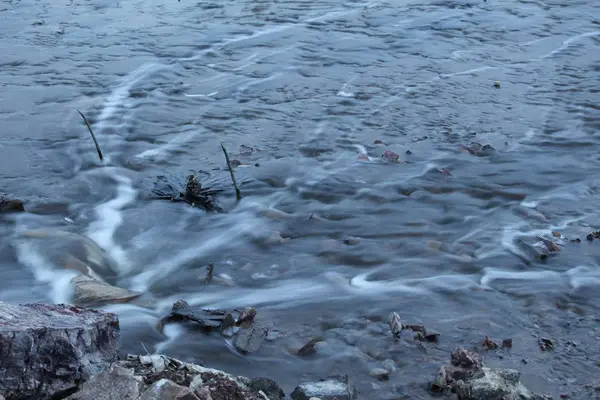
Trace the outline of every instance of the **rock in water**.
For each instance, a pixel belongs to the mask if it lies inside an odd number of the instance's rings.
[[[119,336],[119,327],[118,318],[114,314],[64,305],[31,304],[15,305],[0,302],[0,394],[9,399],[34,399],[45,400],[67,394],[76,388],[78,383],[108,368],[111,363],[117,360],[117,351]]]
[[[531,392],[520,382],[520,374],[517,370],[507,369],[492,369],[484,367],[480,371],[473,376],[468,382],[459,381],[456,389],[457,395],[459,400],[490,400],[494,399],[511,400],[540,400],[548,398],[542,395],[538,395]]]
[[[88,276],[78,275],[71,280],[73,291],[73,296],[72,301],[74,305],[85,307],[90,307],[103,305],[111,303],[125,303],[139,297],[141,293],[131,291],[113,286]]]
[[[70,269],[75,270],[85,275],[90,276],[98,280],[103,280],[111,284],[115,284],[118,270],[116,262],[111,258],[109,254],[92,240],[84,236],[72,232],[57,230],[30,230],[22,233],[22,237],[38,240],[34,243],[39,246],[39,253],[50,261],[58,268]]]
[[[291,395],[292,400],[308,400],[315,397],[325,400],[353,400],[357,399],[357,392],[353,385],[349,382],[347,377],[340,377],[338,378],[333,378],[316,382],[311,382],[302,384],[295,389]]]
[[[15,200],[5,199],[4,197],[0,197],[0,213],[20,212],[24,212],[25,210],[23,204],[24,203],[20,200]]]

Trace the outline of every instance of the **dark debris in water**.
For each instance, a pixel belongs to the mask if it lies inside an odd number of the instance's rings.
[[[548,338],[542,337],[538,339],[538,343],[541,351],[551,351],[555,349],[555,346],[552,340]]]
[[[496,153],[496,151],[491,145],[487,144],[482,144],[478,142],[474,142],[466,146],[461,146],[461,149],[468,152],[473,155],[479,157],[483,157],[492,155]]]
[[[297,354],[301,356],[306,356],[314,354],[316,352],[315,345],[320,342],[324,341],[325,340],[321,337],[316,337],[311,339],[297,351]]]
[[[600,231],[596,231],[594,232],[590,232],[586,237],[587,240],[589,241],[593,241],[595,239],[600,239]]]
[[[192,307],[184,300],[179,300],[173,304],[171,312],[160,320],[158,328],[161,332],[165,324],[169,323],[192,322],[201,329],[207,332],[219,332],[225,337],[232,337],[236,334],[235,345],[237,349],[244,353],[251,353],[257,351],[260,347],[261,343],[266,339],[268,332],[267,327],[263,324],[255,322],[256,310],[252,307],[247,307],[241,310],[232,310],[232,311],[213,309],[206,309],[198,307]]]
[[[199,207],[208,212],[219,212],[223,210],[215,203],[214,195],[223,191],[222,189],[215,189],[203,188],[196,175],[190,174],[183,185],[179,184],[163,175],[157,176],[153,186],[152,193],[159,199],[169,200],[175,202],[185,202],[194,207]]]
[[[8,199],[4,197],[0,197],[0,213],[19,212],[24,212],[25,210],[23,203],[21,200],[13,199]]]

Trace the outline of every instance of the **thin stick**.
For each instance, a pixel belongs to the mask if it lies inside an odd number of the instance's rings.
[[[241,193],[236,181],[233,169],[232,169],[229,157],[223,143],[221,143],[221,147],[224,153],[229,171],[231,176],[232,182],[235,189],[237,202],[238,200],[239,202],[242,198]]]
[[[145,346],[143,342],[141,342],[142,347],[143,347],[147,354],[150,359],[154,372],[156,372],[156,366],[155,368],[154,362],[151,355]]]
[[[88,120],[85,116],[81,111],[77,110],[78,113],[80,114],[84,121],[90,133],[95,145],[100,161],[104,160],[103,159],[103,155],[100,148],[94,133],[90,124]]]

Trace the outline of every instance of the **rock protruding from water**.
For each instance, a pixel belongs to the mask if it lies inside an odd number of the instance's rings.
[[[117,358],[117,350],[119,339],[119,323],[116,315],[109,313],[65,305],[30,304],[14,305],[0,302],[0,395],[10,399],[18,399],[33,398],[42,400],[65,395],[76,388],[79,383],[107,369]]]
[[[456,392],[459,400],[488,400],[492,399],[515,400],[547,400],[552,398],[550,397],[535,394],[529,391],[520,381],[520,372],[512,369],[493,369],[484,367],[472,376],[468,382],[461,381],[457,382]]]
[[[141,296],[142,293],[130,291],[126,289],[120,288],[86,275],[79,275],[71,279],[71,283],[73,290],[72,302],[77,305],[89,307],[98,306],[114,303],[126,303]]]
[[[23,212],[25,211],[25,209],[22,201],[14,199],[14,200],[3,198],[5,197],[0,197],[0,213]]]
[[[482,357],[476,353],[463,348],[459,348],[451,353],[451,363],[442,367],[433,381],[431,388],[435,392],[455,391],[459,400],[488,400],[492,399],[513,400],[544,400],[552,398],[530,392],[520,381],[520,372],[512,369],[494,369],[484,367]]]
[[[347,377],[336,377],[314,382],[304,383],[295,388],[295,389],[291,395],[292,400],[309,400],[312,398],[318,398],[322,400],[352,400],[357,399],[357,393],[355,388]]]

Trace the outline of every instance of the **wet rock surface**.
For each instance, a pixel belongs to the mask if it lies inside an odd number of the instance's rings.
[[[295,388],[291,395],[292,400],[309,400],[312,398],[319,398],[323,400],[352,400],[357,399],[357,392],[354,386],[349,380],[347,376],[342,377],[336,377],[313,382],[304,383]]]
[[[73,278],[71,282],[73,289],[73,294],[72,301],[75,305],[84,307],[99,306],[111,303],[126,303],[135,299],[142,295],[142,293],[129,291],[129,290],[113,286],[105,282],[100,281],[91,277],[83,275],[80,275]]]
[[[0,394],[9,399],[32,398],[47,399],[67,393],[76,388],[79,383],[104,370],[117,359],[117,351],[119,336],[119,324],[116,315],[108,313],[65,305],[28,304],[22,305],[12,305],[0,302]]]
[[[2,197],[0,197],[0,213],[23,212],[25,211],[24,204],[23,206],[23,201],[15,199],[9,199]]]
[[[496,368],[496,369],[484,367],[482,356],[472,351],[463,348],[459,348],[452,352],[450,364],[441,367],[431,386],[432,392],[455,392],[460,400],[542,400],[550,397],[531,393],[520,381],[521,373],[513,369]]]
[[[163,355],[141,356],[129,355],[126,360],[119,361],[118,365],[131,371],[132,379],[140,379],[143,383],[141,399],[165,400],[174,398],[183,399],[244,400],[262,400],[260,392],[273,394],[273,400],[278,398],[274,395],[283,393],[276,383],[266,378],[251,379],[234,376],[219,370],[204,367],[196,364],[186,363]]]

